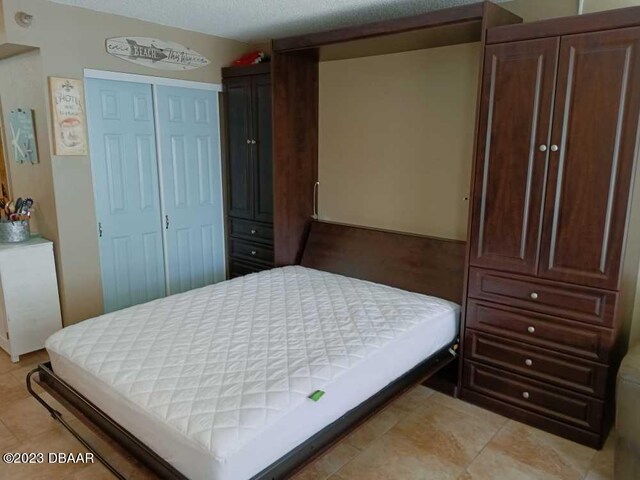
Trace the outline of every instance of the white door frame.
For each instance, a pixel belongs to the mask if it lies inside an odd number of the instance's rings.
[[[166,212],[164,202],[162,171],[160,159],[161,152],[157,98],[156,86],[168,86],[186,88],[218,92],[222,92],[222,85],[218,84],[136,74],[84,68],[84,80],[89,78],[137,83],[151,85],[155,127],[156,159],[158,163],[158,178],[160,199],[161,227],[165,227]],[[166,228],[162,228],[164,262],[165,266],[165,295],[170,295],[169,271],[166,232]],[[221,171],[220,181],[222,197],[220,205],[222,218],[223,238],[226,238],[226,228],[224,202],[224,179],[222,175],[223,168],[221,164],[220,173]],[[222,242],[223,263],[225,272],[228,270],[226,246],[226,242]],[[222,163],[222,137],[218,143],[218,155]],[[217,101],[215,114],[220,118],[220,102]],[[217,133],[221,134],[221,127]],[[95,185],[93,185],[95,193]]]

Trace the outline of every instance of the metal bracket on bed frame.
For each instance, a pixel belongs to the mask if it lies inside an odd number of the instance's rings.
[[[115,477],[121,480],[127,480],[127,478],[123,475],[102,455],[69,424],[64,418],[62,414],[43,400],[33,388],[31,383],[31,379],[34,374],[40,372],[40,366],[28,372],[26,379],[26,386],[28,391],[49,413],[51,417],[61,423],[65,429],[69,431],[74,437],[104,465]]]

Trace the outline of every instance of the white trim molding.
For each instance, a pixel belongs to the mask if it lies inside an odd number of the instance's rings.
[[[132,82],[137,83],[178,87],[212,91],[222,92],[222,84],[217,84],[192,81],[162,77],[134,74],[119,72],[107,71],[84,68],[84,79],[89,78]]]

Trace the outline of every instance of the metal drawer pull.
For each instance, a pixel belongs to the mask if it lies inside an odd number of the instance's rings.
[[[257,251],[256,250],[252,250],[251,253],[251,255],[255,256],[257,253]]]
[[[257,233],[257,230],[255,229],[251,229],[250,232],[253,236],[254,235]]]
[[[539,150],[542,152],[545,152],[547,150],[547,146],[543,144],[539,146]]]
[[[538,298],[538,293],[536,292],[531,292],[530,294],[530,298],[534,300],[537,300]]]
[[[535,333],[535,327],[531,326],[530,325],[527,329],[528,332],[531,333]]]
[[[533,365],[533,361],[530,359],[526,359],[525,361],[525,365],[527,366],[531,366]]]
[[[526,391],[522,393],[522,397],[525,399],[529,399],[530,395],[529,392]]]

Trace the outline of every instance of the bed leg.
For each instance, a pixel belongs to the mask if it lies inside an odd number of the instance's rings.
[[[123,475],[103,456],[72,427],[63,417],[61,413],[51,406],[44,400],[35,391],[32,386],[32,376],[39,371],[39,368],[35,368],[27,374],[26,381],[26,387],[29,393],[48,411],[52,418],[53,418],[59,422],[89,451],[117,478],[120,480],[127,480],[127,478]]]

